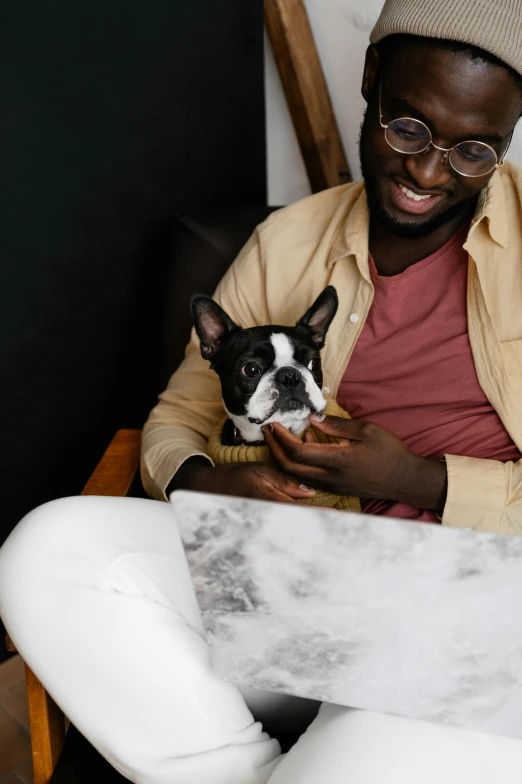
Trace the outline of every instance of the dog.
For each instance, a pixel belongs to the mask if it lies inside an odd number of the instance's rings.
[[[277,421],[299,437],[310,424],[309,415],[324,411],[327,402],[323,394],[323,380],[320,352],[324,345],[327,332],[338,308],[338,297],[334,286],[327,286],[294,327],[272,325],[244,328],[235,323],[211,297],[199,294],[193,296],[190,305],[194,326],[200,341],[201,354],[220,377],[223,402],[228,418],[222,437],[223,444],[254,444],[263,442],[263,426]]]

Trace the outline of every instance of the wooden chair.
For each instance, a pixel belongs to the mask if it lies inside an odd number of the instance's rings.
[[[25,668],[34,776],[34,784],[48,784],[55,769],[64,745],[67,719],[26,663]],[[118,431],[84,488],[81,495],[114,496],[127,496],[139,466],[141,430],[127,430]],[[6,640],[8,650],[16,652],[16,648],[8,636]]]

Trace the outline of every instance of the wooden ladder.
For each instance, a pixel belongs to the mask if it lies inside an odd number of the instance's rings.
[[[310,183],[313,193],[348,182],[352,179],[320,60],[303,0],[264,0],[264,12],[265,24],[274,54]]]

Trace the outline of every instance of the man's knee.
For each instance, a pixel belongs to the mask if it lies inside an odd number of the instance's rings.
[[[23,518],[10,535],[0,550],[0,614],[6,624],[13,612],[23,612],[27,604],[31,605],[34,597],[36,597],[47,577],[56,576],[59,571],[61,562],[68,558],[78,546],[80,528],[88,522],[83,513],[81,497],[55,500],[38,507]]]
[[[69,540],[73,541],[71,521],[75,521],[75,530],[81,518],[82,506],[82,497],[72,497],[51,501],[40,506],[27,514],[18,524],[12,532],[0,550],[0,562],[7,567],[15,559],[18,567],[23,567],[34,558],[46,557],[59,545],[67,544]]]

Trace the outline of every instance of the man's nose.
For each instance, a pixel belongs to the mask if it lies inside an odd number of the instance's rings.
[[[425,190],[436,190],[445,186],[453,179],[453,171],[448,161],[445,153],[433,147],[424,152],[415,155],[405,156],[405,166],[411,178],[420,189]]]
[[[296,387],[302,380],[301,374],[299,372],[296,368],[289,366],[285,366],[278,370],[275,377],[277,382],[282,386],[289,388]]]

